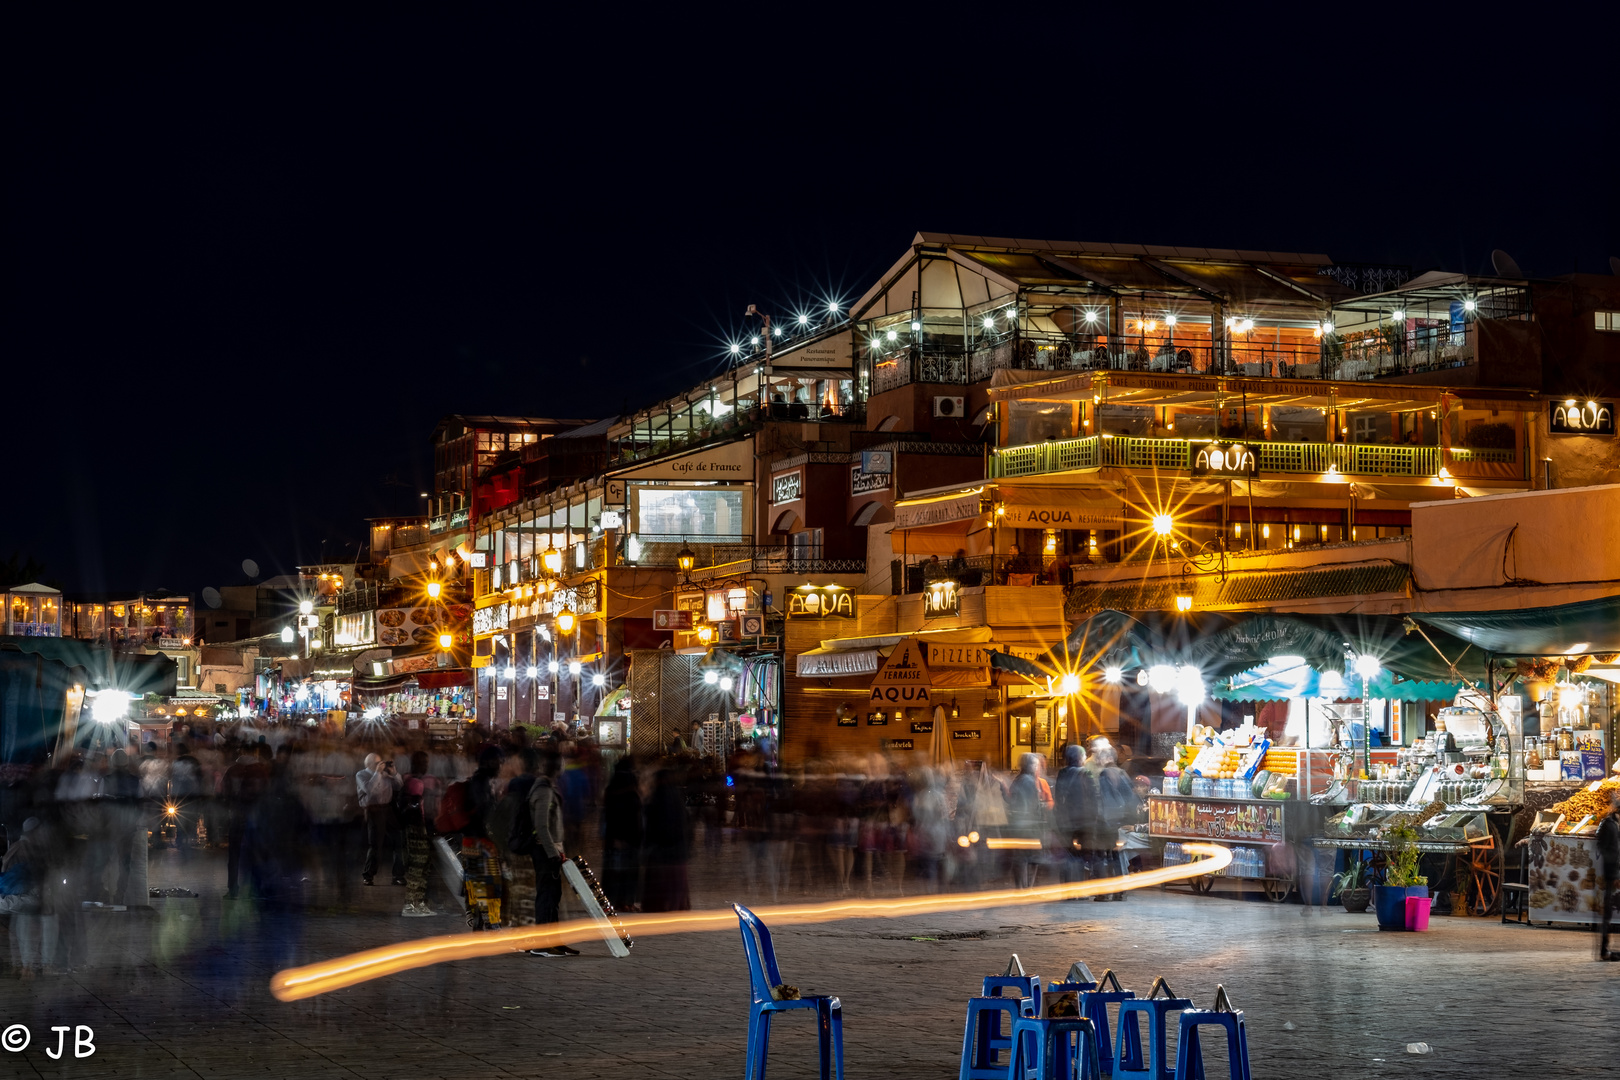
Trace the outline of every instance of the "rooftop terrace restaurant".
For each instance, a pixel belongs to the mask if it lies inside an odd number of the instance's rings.
[[[1374,539],[1408,530],[1411,502],[1523,489],[1528,486],[1526,446],[1537,415],[1536,396],[1526,391],[1445,388],[1387,383],[1141,374],[1110,371],[1062,374],[1009,370],[998,372],[989,394],[998,405],[1002,444],[989,458],[989,477],[996,485],[1005,524],[1040,525],[1070,511],[1072,520],[1095,520],[1096,506],[1117,498],[1120,519],[1077,538],[1046,535],[1041,550],[1114,561],[1150,547],[1155,517],[1171,515],[1177,542],[1196,548],[1224,535],[1228,548],[1263,548]],[[1018,538],[1024,552],[1036,537]]]
[[[1320,377],[1333,306],[1356,293],[1337,279],[1331,259],[1313,254],[1051,242],[918,233],[911,249],[852,309],[867,396],[910,383],[974,383],[989,379],[995,370],[1096,371],[1106,370],[1263,376]]]

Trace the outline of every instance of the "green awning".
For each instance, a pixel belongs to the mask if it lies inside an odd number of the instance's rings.
[[[1325,698],[1336,700],[1377,699],[1407,701],[1452,701],[1464,687],[1465,683],[1403,679],[1383,670],[1363,687],[1361,679],[1348,664],[1335,681],[1325,674],[1302,664],[1269,662],[1254,669],[1234,676],[1211,692],[1214,698],[1232,701],[1262,701]]]
[[[1377,658],[1382,668],[1404,679],[1446,682],[1484,679],[1487,656],[1483,651],[1438,629],[1427,629],[1428,638],[1408,631],[1401,616],[1311,615],[1256,612],[1139,612],[1103,611],[1079,624],[1052,660],[1078,666],[1115,665],[1128,669],[1163,664],[1196,666],[1208,682],[1254,670],[1276,657],[1296,657],[1318,672],[1343,670],[1347,657],[1367,653]]]
[[[1503,656],[1554,656],[1620,652],[1620,595],[1596,600],[1558,606],[1478,612],[1450,613],[1413,613],[1411,619],[1463,639],[1488,652]]]

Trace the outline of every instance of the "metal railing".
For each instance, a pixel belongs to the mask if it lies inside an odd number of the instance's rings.
[[[717,420],[678,432],[668,428],[635,428],[610,443],[608,456],[610,465],[615,466],[642,461],[699,448],[753,431],[769,421],[863,423],[865,419],[865,402],[821,403],[791,402],[771,402],[747,406]]]
[[[343,615],[378,609],[379,605],[379,585],[374,582],[357,582],[338,591],[334,598],[334,609],[336,614]]]
[[[760,545],[746,538],[708,540],[684,536],[632,534],[621,538],[617,548],[617,561],[622,565],[642,568],[679,569],[679,554],[684,550],[692,554],[694,572],[718,568],[725,568],[741,572],[785,574],[846,573],[865,573],[865,559],[829,559],[778,545]]]
[[[1203,338],[1183,341],[1163,335],[1140,338],[1120,334],[1103,344],[1088,336],[1047,335],[1024,331],[981,341],[966,349],[958,344],[901,343],[869,353],[872,394],[919,382],[962,384],[986,381],[1000,368],[1062,372],[1138,371],[1183,374],[1364,381],[1473,364],[1473,347],[1438,337],[1420,338],[1394,347],[1377,341],[1343,342],[1333,338],[1308,344],[1266,343],[1235,337],[1216,345]]]
[[[990,459],[990,480],[1107,466],[1143,469],[1189,470],[1197,448],[1205,444],[1184,440],[1131,437],[1092,436],[993,450]],[[1440,447],[1367,444],[1267,442],[1261,441],[1244,444],[1256,453],[1260,472],[1325,473],[1332,467],[1347,475],[1436,476],[1440,467]]]

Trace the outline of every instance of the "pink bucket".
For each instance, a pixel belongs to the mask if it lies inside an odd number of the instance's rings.
[[[1427,897],[1407,897],[1405,901],[1406,907],[1405,916],[1406,928],[1411,931],[1425,931],[1429,929],[1429,925],[1431,910],[1431,900]]]

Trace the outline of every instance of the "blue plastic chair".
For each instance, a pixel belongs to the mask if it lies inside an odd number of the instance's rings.
[[[968,1003],[958,1080],[1007,1080],[1014,1043],[1012,1032],[1019,1019],[1034,1016],[1033,1000],[1027,998],[983,996],[970,998]],[[1007,1027],[1002,1027],[1003,1014],[1007,1020]]]
[[[1108,1012],[1110,1005],[1118,1006],[1125,1001],[1135,999],[1134,991],[1123,989],[1112,969],[1107,969],[1094,982],[1096,988],[1079,992],[1079,1009],[1081,1016],[1091,1020],[1096,1029],[1101,1059],[1101,1070],[1105,1076],[1112,1076],[1116,1050],[1111,1043],[1110,1034],[1115,1026]],[[1138,1060],[1141,1055],[1139,1032],[1134,1026],[1123,1033],[1134,1053],[1132,1060]]]
[[[1042,998],[1041,981],[1039,975],[1029,975],[1024,972],[1017,954],[1012,954],[1006,971],[1001,975],[986,976],[983,980],[981,994],[986,997],[1001,996],[1001,990],[1008,988],[1015,990],[1018,996],[1031,999],[1033,1003],[1033,1015],[1040,1016],[1042,1011]]]
[[[1178,1080],[1167,1058],[1167,1018],[1169,1013],[1194,1009],[1191,999],[1176,998],[1163,977],[1156,979],[1147,998],[1127,1000],[1120,1003],[1118,1020],[1119,1034],[1116,1040],[1112,1074],[1113,1080]],[[1137,1014],[1145,1014],[1149,1019],[1147,1057],[1144,1064]]]
[[[1180,1018],[1176,1072],[1177,1080],[1206,1080],[1198,1028],[1205,1026],[1219,1026],[1226,1030],[1229,1062],[1229,1080],[1251,1080],[1244,1015],[1242,1011],[1232,1009],[1223,986],[1218,986],[1213,1008],[1209,1010],[1188,1009],[1182,1012]]]
[[[1013,1080],[1101,1080],[1101,1059],[1096,1028],[1089,1019],[1082,1017],[1039,1018],[1021,1017],[1015,1021],[1013,1036],[1014,1048],[1012,1061],[1007,1077]]]
[[[790,1000],[777,1000],[772,989],[783,984],[768,929],[752,912],[734,903],[749,964],[751,995],[745,1080],[764,1080],[772,1014],[794,1010],[816,1009],[818,1027],[819,1075],[822,1080],[830,1080],[829,1064],[837,1080],[844,1080],[844,1072],[840,999],[836,996],[812,995]]]

